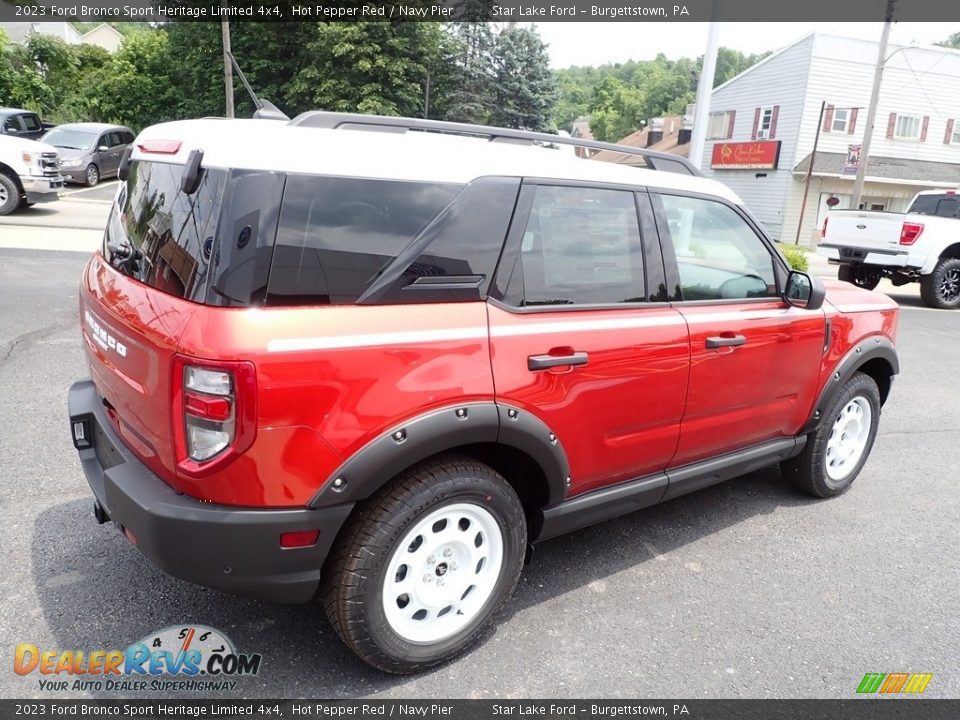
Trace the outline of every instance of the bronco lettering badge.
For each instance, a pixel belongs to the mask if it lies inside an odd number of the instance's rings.
[[[94,317],[89,311],[85,311],[85,321],[94,340],[105,350],[115,350],[121,357],[126,357],[127,353],[127,349],[125,345],[117,341],[115,337],[108,332]]]

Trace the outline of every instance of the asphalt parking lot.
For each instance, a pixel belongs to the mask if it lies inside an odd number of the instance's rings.
[[[0,507],[0,697],[78,697],[91,693],[44,693],[34,676],[20,677],[10,671],[17,642],[58,650],[120,649],[156,630],[186,622],[220,628],[241,651],[263,654],[261,674],[241,682],[232,697],[686,697],[851,697],[865,672],[933,672],[926,697],[960,697],[960,619],[956,597],[960,572],[960,488],[956,455],[960,442],[960,314],[925,309],[913,289],[890,293],[903,305],[898,342],[903,369],[884,412],[873,456],[850,492],[834,501],[815,501],[791,490],[775,467],[543,544],[487,641],[452,664],[410,679],[385,676],[364,666],[335,638],[317,604],[285,608],[237,598],[177,581],[153,568],[109,525],[94,524],[91,498],[67,433],[66,392],[71,382],[85,375],[77,319],[77,285],[85,253],[0,248]],[[95,697],[124,697],[126,693],[102,692]]]

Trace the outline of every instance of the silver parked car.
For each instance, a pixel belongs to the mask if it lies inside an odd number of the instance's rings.
[[[74,123],[57,126],[43,136],[42,141],[57,148],[61,159],[61,173],[68,182],[74,182],[94,186],[103,178],[116,176],[123,153],[134,140],[134,134],[130,128],[122,126],[98,123]]]

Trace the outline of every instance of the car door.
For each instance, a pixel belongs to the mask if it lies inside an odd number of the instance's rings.
[[[31,113],[21,114],[20,119],[24,129],[23,136],[35,140],[39,139],[43,134],[43,128],[38,116]]]
[[[20,115],[16,114],[12,114],[5,117],[3,120],[2,130],[3,134],[18,136],[22,137],[24,133],[24,128],[20,119]]]
[[[622,188],[530,181],[524,182],[488,306],[491,349],[497,403],[533,415],[548,427],[565,452],[570,468],[568,496],[659,473],[671,460],[677,445],[689,370],[689,341],[684,318],[666,302],[663,270],[652,211],[645,194]],[[665,487],[665,478],[652,479],[646,502],[658,502]]]
[[[680,466],[779,438],[792,437],[806,421],[814,403],[825,340],[825,317],[822,310],[807,310],[789,306],[780,295],[787,270],[758,229],[739,208],[720,199],[663,192],[652,193],[668,278],[677,307],[689,325],[691,348],[690,382],[677,452],[672,465]]]
[[[106,177],[115,176],[124,147],[120,133],[116,131],[112,131],[101,136],[100,146],[106,145],[107,149],[100,152],[100,156],[102,164],[101,169],[101,176]]]

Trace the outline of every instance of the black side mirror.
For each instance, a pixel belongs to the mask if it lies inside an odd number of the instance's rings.
[[[787,280],[783,299],[791,306],[812,310],[816,310],[821,308],[825,299],[826,292],[822,282],[819,278],[800,271],[790,271]]]
[[[133,145],[128,145],[124,150],[118,167],[117,176],[120,181],[124,181],[127,179],[129,171],[130,161],[133,149]]]

